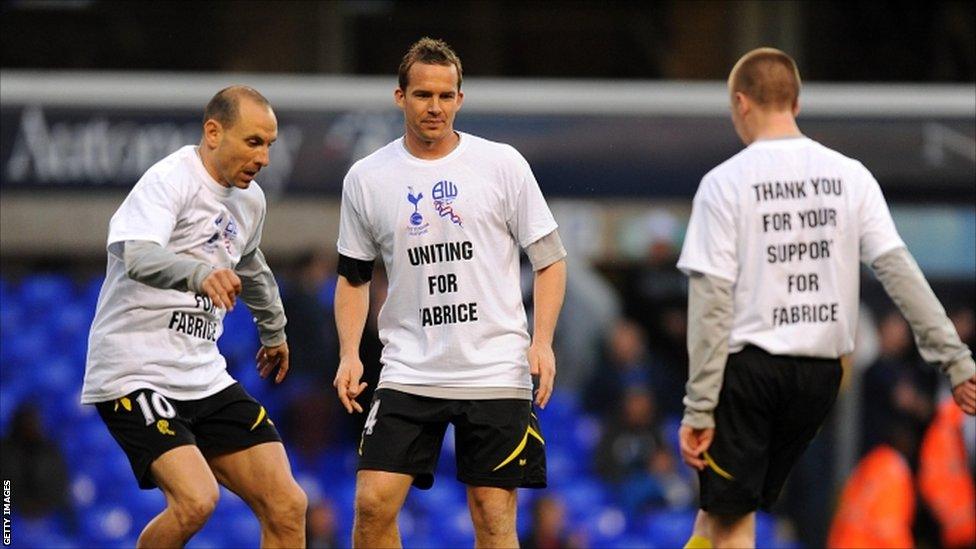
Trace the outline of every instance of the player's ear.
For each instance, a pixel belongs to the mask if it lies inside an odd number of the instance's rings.
[[[402,88],[397,87],[394,92],[394,97],[395,103],[400,109],[404,109],[405,92]]]
[[[740,92],[735,92],[734,97],[734,107],[739,115],[743,116],[748,113],[751,108],[751,103],[748,97],[744,93]]]
[[[798,115],[800,111],[800,106],[798,98],[794,99],[792,107],[792,114],[795,119]]]
[[[203,132],[204,140],[210,148],[215,148],[219,145],[223,131],[221,124],[214,119],[210,118],[204,123]]]
[[[460,109],[463,103],[464,97],[464,92],[459,89],[457,93],[457,110],[461,110]]]

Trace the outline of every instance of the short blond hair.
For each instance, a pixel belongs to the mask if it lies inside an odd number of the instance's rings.
[[[457,71],[457,86],[460,90],[462,79],[462,67],[460,59],[450,46],[444,41],[427,37],[423,37],[412,45],[402,59],[398,72],[398,80],[399,88],[405,91],[409,83],[408,72],[414,63],[423,63],[447,66],[454,65]]]
[[[741,57],[730,72],[728,84],[732,93],[741,92],[757,103],[760,107],[781,110],[791,109],[797,105],[801,86],[801,80],[797,66],[792,57],[780,50],[768,46],[752,50]]]

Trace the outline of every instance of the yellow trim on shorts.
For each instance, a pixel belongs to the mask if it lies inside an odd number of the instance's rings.
[[[734,476],[722,469],[714,460],[706,450],[704,453],[705,462],[715,473],[728,480],[734,480]]]
[[[545,445],[545,442],[541,435],[534,429],[530,426],[528,426],[525,434],[517,446],[510,455],[492,470],[493,472],[498,470],[514,460],[524,449],[528,441],[530,435],[540,441],[541,444]]]
[[[265,408],[261,406],[257,419],[250,429],[251,432],[256,429],[261,422],[267,415]]]

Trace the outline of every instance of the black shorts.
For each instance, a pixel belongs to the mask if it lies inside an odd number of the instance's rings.
[[[96,408],[112,435],[125,452],[141,488],[150,489],[157,486],[152,477],[150,466],[159,456],[176,447],[187,445],[197,445],[205,456],[227,451],[250,447],[264,442],[281,441],[279,434],[264,408],[237,382],[215,394],[198,400],[181,400],[171,399],[149,389],[138,390],[116,400],[97,403]]]
[[[378,470],[414,475],[413,485],[422,489],[430,488],[447,426],[450,422],[455,428],[457,479],[463,483],[474,486],[546,488],[546,466],[543,437],[531,401],[518,399],[456,400],[424,397],[388,389],[380,389],[375,393],[363,432],[359,450],[359,470]]]
[[[700,506],[706,511],[718,514],[744,514],[760,509],[768,510],[777,499],[792,468],[821,427],[836,398],[842,375],[840,360],[772,355],[754,346],[749,346],[729,356],[715,416],[715,437],[705,456],[707,467],[699,473],[701,491]]]

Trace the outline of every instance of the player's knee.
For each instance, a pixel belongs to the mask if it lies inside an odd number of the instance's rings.
[[[513,498],[489,496],[473,492],[469,499],[469,506],[473,522],[483,532],[490,535],[499,535],[508,533],[515,528],[515,503]]]
[[[180,498],[172,505],[172,509],[180,526],[188,531],[196,531],[203,526],[215,510],[219,497],[219,492],[215,486],[211,489],[201,489]]]
[[[308,503],[306,494],[298,484],[293,482],[289,489],[277,491],[275,501],[269,506],[270,512],[269,519],[276,527],[290,529],[303,530]]]
[[[396,508],[388,502],[387,498],[383,497],[379,492],[370,490],[357,490],[355,501],[355,516],[357,524],[364,526],[368,524],[374,525],[378,525],[395,520],[397,512]]]
[[[286,523],[290,525],[296,525],[304,527],[305,521],[305,513],[308,509],[308,497],[298,484],[293,483],[292,488],[282,495],[279,502],[275,507],[278,511],[276,519],[280,523]]]

